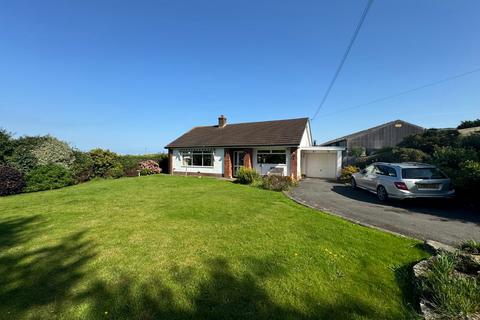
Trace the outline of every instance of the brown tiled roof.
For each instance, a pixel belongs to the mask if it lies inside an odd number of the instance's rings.
[[[242,146],[292,146],[299,145],[304,131],[308,122],[308,118],[293,119],[232,124],[228,124],[224,127],[212,126],[207,126],[195,127],[166,146],[166,148],[191,147],[219,147]]]

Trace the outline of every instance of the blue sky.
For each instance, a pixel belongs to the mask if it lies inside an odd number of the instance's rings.
[[[123,153],[159,152],[170,141],[193,126],[215,124],[218,115],[225,114],[230,122],[240,122],[312,116],[322,97],[345,49],[365,5],[364,1],[45,1],[0,0],[0,126],[19,135],[52,134],[83,150],[100,147]],[[340,110],[480,67],[480,1],[456,1],[444,0],[406,1],[376,0],[372,7],[346,63],[327,101],[312,126],[314,138],[320,142],[398,118],[427,127],[454,127],[462,120],[480,117],[480,72],[390,100],[345,112]]]

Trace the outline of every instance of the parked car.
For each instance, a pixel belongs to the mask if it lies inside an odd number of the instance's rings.
[[[395,199],[420,198],[449,198],[454,196],[455,192],[451,180],[439,169],[432,165],[421,163],[407,162],[409,163],[373,163],[361,171],[352,175],[351,184],[353,188],[361,188],[375,193],[380,201],[385,201],[390,198]]]

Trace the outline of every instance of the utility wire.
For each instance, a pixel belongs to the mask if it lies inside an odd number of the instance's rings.
[[[386,96],[372,100],[368,102],[360,104],[346,108],[330,113],[323,115],[324,118],[330,116],[357,108],[362,107],[392,99],[401,96],[417,91],[430,87],[454,80],[463,77],[470,75],[474,73],[480,72],[480,67],[472,70],[459,74],[447,77],[443,79],[432,82],[413,88],[403,91]]]
[[[362,25],[374,0],[368,0],[367,4],[357,25],[349,44],[334,75],[316,111],[311,119],[312,122],[318,114],[320,110],[323,106],[336,80],[345,62],[358,35]]]

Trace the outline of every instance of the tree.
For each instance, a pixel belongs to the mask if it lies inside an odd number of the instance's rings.
[[[476,119],[474,120],[466,120],[461,122],[457,129],[463,129],[467,128],[476,127],[480,126],[480,119]]]
[[[352,147],[349,151],[349,155],[354,157],[357,158],[363,155],[364,153],[364,149],[361,147]]]
[[[4,129],[0,128],[0,164],[4,164],[6,163],[6,159],[12,155],[14,147],[13,145],[13,141],[11,133],[10,133]]]

